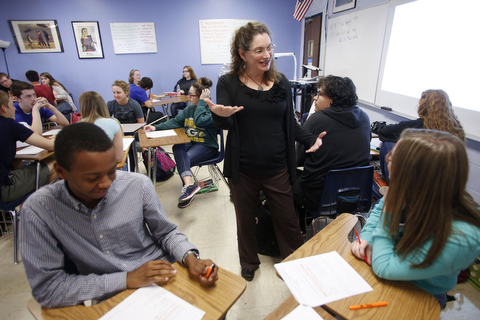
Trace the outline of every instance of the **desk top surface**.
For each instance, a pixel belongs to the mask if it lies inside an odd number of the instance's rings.
[[[362,260],[357,259],[351,252],[348,235],[357,222],[357,218],[350,214],[344,213],[338,217],[317,234],[283,261],[288,261],[333,251],[337,251],[362,277],[374,290],[369,292],[326,304],[324,308],[347,319],[438,319],[440,315],[440,308],[436,299],[431,295],[409,281],[392,281],[379,278],[374,273],[371,267]],[[349,306],[375,302],[386,301],[390,304],[386,307],[372,308],[357,310],[349,310]]]
[[[173,103],[185,102],[189,101],[189,99],[187,95],[181,95],[177,96],[167,96],[158,100],[154,100],[153,105],[154,107],[157,106]]]
[[[155,138],[148,138],[145,133],[144,129],[139,130],[138,133],[140,145],[143,148],[147,148],[168,145],[181,144],[190,142],[190,140],[182,128],[177,128],[173,129],[177,136],[171,136]]]
[[[198,280],[190,275],[186,267],[183,266],[176,262],[175,267],[178,271],[177,275],[162,287],[193,305],[205,311],[206,313],[203,319],[218,319],[222,318],[233,304],[239,298],[246,288],[246,283],[244,279],[222,268],[218,269],[219,275],[219,279],[212,287],[205,287],[201,286]],[[111,298],[91,307],[79,306],[49,309],[41,307],[33,298],[28,302],[27,307],[36,319],[86,319],[97,319],[105,314],[136,290],[128,289]]]

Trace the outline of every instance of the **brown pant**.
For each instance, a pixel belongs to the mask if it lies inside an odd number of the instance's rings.
[[[285,258],[305,243],[299,227],[297,218],[295,213],[292,190],[289,180],[289,175],[286,168],[277,174],[269,175],[253,176],[240,173],[236,184],[230,184],[234,204],[236,212],[238,248],[239,250],[241,268],[257,269],[260,262],[257,253],[257,244],[255,230],[255,219],[259,204],[259,196],[260,190],[263,190],[272,215],[272,219],[278,242],[282,258]]]

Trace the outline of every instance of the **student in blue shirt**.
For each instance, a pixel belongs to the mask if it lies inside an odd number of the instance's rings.
[[[153,81],[148,77],[144,77],[136,84],[129,84],[130,90],[129,98],[135,100],[141,105],[145,118],[147,113],[148,109],[153,107],[153,93],[150,92],[149,95],[145,92],[153,87]]]
[[[373,270],[377,276],[390,280],[409,280],[433,295],[439,302],[442,309],[446,306],[446,291],[452,290],[456,285],[459,272],[469,266],[480,253],[480,213],[478,205],[466,191],[466,184],[468,177],[468,158],[463,141],[449,133],[423,129],[407,129],[401,134],[401,138],[387,158],[391,180],[387,195],[374,207],[360,236],[361,244],[357,240],[350,246],[354,255],[372,265]]]
[[[32,84],[20,81],[15,81],[12,85],[12,94],[18,101],[14,104],[15,110],[15,121],[25,123],[36,133],[41,135],[43,132],[43,121],[55,122],[60,125],[65,126],[69,125],[68,121],[62,113],[52,105],[43,97],[37,97]]]

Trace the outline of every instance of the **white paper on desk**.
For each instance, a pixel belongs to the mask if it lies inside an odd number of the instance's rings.
[[[30,155],[39,153],[45,150],[45,149],[38,147],[34,146],[30,146],[28,147],[23,149],[16,152],[17,156],[19,154],[26,155]]]
[[[149,138],[157,138],[171,136],[175,136],[177,135],[173,129],[169,129],[171,130],[166,130],[150,131],[146,132],[146,136]]]
[[[282,320],[296,320],[300,319],[305,320],[325,320],[311,307],[310,307],[299,305],[286,316],[281,319]]]
[[[56,135],[63,129],[53,129],[51,130],[50,130],[46,132],[45,132],[41,135],[45,136],[49,136]]]
[[[134,138],[125,138],[124,136],[123,141],[123,151],[126,151],[131,144],[134,140]]]
[[[25,142],[20,141],[16,141],[16,148],[20,148],[24,147],[29,146],[31,145]]]
[[[126,133],[132,133],[139,129],[140,128],[144,125],[146,124],[144,123],[129,123],[125,124],[121,124],[123,132]]]
[[[200,320],[205,315],[205,311],[201,310],[185,301],[161,287],[154,284],[150,286],[138,289],[106,314],[99,320],[128,320],[132,319],[153,320],[161,319],[164,320],[175,320],[179,319]]]
[[[380,140],[377,136],[376,138],[372,138],[371,141],[371,149],[375,150],[379,150],[380,148],[381,141]]]
[[[274,265],[276,269],[288,287],[299,304],[312,307],[316,307],[327,303],[374,290],[335,250],[331,252],[281,263]]]

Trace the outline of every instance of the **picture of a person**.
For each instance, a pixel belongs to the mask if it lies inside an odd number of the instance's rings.
[[[82,49],[84,52],[89,51],[96,51],[95,41],[93,40],[92,36],[88,34],[88,32],[87,28],[82,28],[81,31],[82,35],[81,37]]]
[[[33,49],[33,38],[32,40],[31,36],[29,31],[27,34],[27,40],[29,44],[30,49]]]
[[[46,47],[47,44],[46,43],[43,39],[42,34],[40,31],[37,31],[36,34],[38,39],[38,43],[39,47]]]
[[[45,39],[46,43],[50,49],[49,35],[47,31],[45,30],[43,30],[43,32]]]

